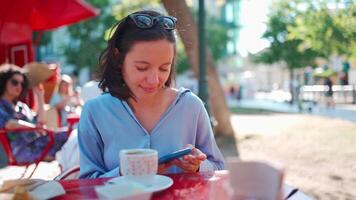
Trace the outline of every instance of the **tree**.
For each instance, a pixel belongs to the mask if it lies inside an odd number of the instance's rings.
[[[270,64],[283,61],[287,66],[290,72],[290,78],[291,82],[290,87],[290,91],[292,95],[291,103],[294,102],[295,98],[294,88],[292,82],[294,79],[294,69],[300,68],[309,65],[313,66],[315,59],[319,54],[319,53],[310,48],[299,48],[303,41],[300,39],[289,39],[290,32],[290,28],[295,26],[296,22],[296,16],[299,16],[300,13],[297,8],[300,1],[286,1],[282,0],[273,5],[275,6],[270,15],[267,24],[267,29],[262,37],[270,41],[270,47],[257,54],[252,56],[252,60],[257,63],[265,63]]]
[[[87,67],[93,69],[97,67],[98,60],[100,52],[106,47],[106,42],[103,37],[106,29],[115,23],[115,18],[111,15],[111,11],[108,7],[110,0],[87,0],[90,4],[101,10],[100,16],[90,20],[80,23],[68,27],[68,31],[70,36],[70,41],[68,45],[64,46],[64,54],[66,58],[68,63],[75,65],[78,69]]]
[[[322,1],[318,4],[309,3],[308,8],[303,14],[296,17],[296,25],[290,28],[290,39],[299,39],[303,41],[301,45],[304,48],[310,48],[316,51],[320,52],[320,54],[327,58],[333,54],[342,55],[346,55],[350,57],[356,57],[356,4],[342,4],[337,2],[333,2],[336,8],[329,8],[330,4],[330,1]]]
[[[215,69],[212,56],[210,51],[208,49],[207,54],[207,65],[208,85],[210,94],[210,98],[212,113],[218,122],[218,124],[215,130],[218,142],[223,144],[227,146],[230,144],[232,149],[236,150],[233,154],[237,155],[236,141],[230,119],[230,111],[227,106],[225,95],[219,80],[219,77]],[[179,0],[174,1],[172,0],[162,0],[164,6],[169,14],[177,17],[179,21],[177,29],[180,36],[184,44],[185,49],[187,53],[188,60],[196,77],[198,77],[199,72],[198,61],[198,38],[197,26],[194,20],[193,16],[188,7],[185,1]]]
[[[212,36],[213,35],[214,37],[207,37],[207,44],[210,48],[213,59],[213,63],[220,59],[224,58],[226,55],[226,45],[229,39],[228,33],[228,29],[216,18],[211,16],[210,17],[208,13],[206,14],[207,18],[208,23],[209,21],[209,25],[210,26],[206,27],[207,34],[208,36]],[[177,67],[178,73],[186,70],[192,67],[190,65],[184,47],[183,43],[182,45],[178,47],[178,58]],[[181,42],[182,41],[179,41],[179,46]]]

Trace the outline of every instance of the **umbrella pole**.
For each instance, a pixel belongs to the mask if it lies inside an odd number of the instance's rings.
[[[35,56],[34,54],[35,60],[39,61],[41,60],[39,56],[40,52],[39,51],[38,46],[43,36],[44,32],[45,31],[41,30],[36,32],[39,34],[36,34],[36,36],[33,41],[33,45],[35,50]]]
[[[44,33],[44,32],[45,31],[41,30],[36,32],[38,32],[38,36],[37,34],[35,39],[34,37],[34,41],[33,44],[37,47]]]

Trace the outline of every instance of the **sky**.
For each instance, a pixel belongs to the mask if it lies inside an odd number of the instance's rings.
[[[269,6],[271,0],[241,0],[240,19],[240,25],[242,26],[240,32],[240,38],[238,44],[238,50],[242,56],[247,56],[248,52],[252,53],[256,53],[264,48],[269,46],[269,42],[260,38],[266,29],[266,25],[263,23],[267,21],[267,17]]]

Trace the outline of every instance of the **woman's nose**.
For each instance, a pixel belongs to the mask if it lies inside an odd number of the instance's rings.
[[[152,85],[157,84],[159,83],[159,79],[158,74],[157,72],[152,72],[148,75],[147,80],[147,82]]]

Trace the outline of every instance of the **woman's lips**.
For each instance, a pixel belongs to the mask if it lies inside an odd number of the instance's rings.
[[[144,91],[148,93],[152,93],[152,92],[156,91],[156,87],[141,87]]]

